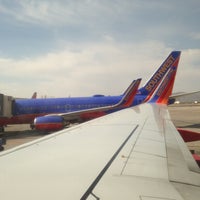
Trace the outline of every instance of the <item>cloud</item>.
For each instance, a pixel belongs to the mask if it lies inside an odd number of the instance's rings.
[[[200,90],[200,78],[199,80],[200,74],[200,64],[199,66],[200,60],[200,49],[187,49],[182,51],[180,62],[179,66],[178,73],[175,84],[175,89],[178,91],[188,91],[186,92]]]
[[[179,49],[183,51],[175,87],[176,91],[191,90],[199,87],[199,61],[198,37],[198,26],[194,26],[198,21],[198,6],[194,6],[194,2],[189,2],[188,6],[195,7],[194,12],[189,14],[184,11],[188,10],[186,5],[177,10],[177,1],[172,4],[164,2],[152,1],[150,5],[148,1],[130,0],[101,1],[95,0],[87,0],[67,1],[59,0],[55,1],[51,0],[36,1],[30,0],[14,0],[11,2],[2,0],[0,4],[1,25],[2,29],[0,56],[0,92],[15,96],[28,97],[35,91],[42,95],[46,94],[52,96],[81,96],[92,95],[96,93],[108,94],[113,95],[122,93],[134,78],[142,77],[144,82],[157,68],[171,51],[175,49]]]
[[[74,49],[73,47],[68,47],[62,51],[49,53],[45,55],[34,58],[16,59],[10,59],[0,58],[0,68],[1,72],[0,79],[0,89],[2,93],[14,95],[19,95],[20,90],[20,96],[30,96],[31,93],[36,90],[41,94],[46,94],[52,96],[66,96],[70,95],[75,96],[82,96],[91,95],[96,93],[113,94],[119,94],[123,92],[133,79],[141,77],[147,78],[157,67],[157,60],[159,65],[169,52],[169,48],[164,48],[163,44],[155,41],[135,46],[120,44],[113,41],[109,42],[92,44]]]
[[[125,14],[124,9],[128,12],[133,11],[134,4],[130,2],[132,1],[127,0],[122,2],[118,0],[112,1],[107,1],[103,0],[100,2],[96,0],[91,1],[89,0],[85,0],[67,1],[59,0],[55,1],[51,0],[36,1],[32,0],[14,0],[10,6],[6,1],[1,2],[0,11],[6,14],[12,16],[18,20],[31,23],[44,23],[49,25],[56,26],[66,24],[78,24],[82,23],[87,24],[88,20],[91,23],[93,20],[95,22],[98,18],[98,24],[102,19],[105,23],[110,15],[110,21],[113,17],[117,19],[119,15]]]
[[[183,46],[191,49],[191,39],[195,39],[191,37],[191,30],[198,33],[198,19],[198,4],[193,1],[188,3],[184,1],[184,6],[177,10],[179,4],[177,1],[170,4],[164,1],[159,2],[155,0],[151,1],[151,5],[147,0],[142,1],[136,0],[113,0],[109,1],[87,0],[66,1],[60,0],[55,1],[51,0],[36,1],[32,0],[13,0],[12,3],[8,1],[2,0],[0,4],[0,12],[1,20],[0,25],[4,28],[2,32],[0,53],[4,55],[8,55],[12,53],[15,57],[22,54],[26,56],[37,55],[47,53],[55,49],[62,49],[64,44],[72,42],[74,46],[80,43],[89,43],[98,41],[104,42],[106,41],[111,42],[112,40],[130,44],[140,43],[147,41],[159,40],[163,43],[169,44],[179,48]],[[193,8],[194,12],[191,12],[188,17],[188,7]],[[18,49],[11,48],[14,43]],[[198,38],[197,34],[192,36]]]
[[[196,33],[197,32],[194,32],[190,34],[191,38],[192,38],[196,40],[200,40],[200,32]]]
[[[157,41],[151,41],[138,44],[133,46],[132,44],[128,45],[108,40],[110,42],[81,45],[75,48],[73,46],[67,47],[61,51],[57,52],[52,52],[45,55],[33,58],[17,59],[10,59],[0,58],[0,68],[1,72],[0,77],[0,89],[1,93],[9,94],[14,96],[29,97],[35,90],[41,95],[60,97],[65,96],[90,96],[98,93],[108,95],[119,95],[126,89],[133,79],[139,78],[143,77],[143,84],[159,66],[173,49],[172,49]],[[183,50],[175,86],[175,91],[189,91],[199,89],[199,77],[200,49],[186,49],[188,50]],[[195,79],[195,82],[190,81]]]
[[[62,12],[63,14],[64,8],[63,9],[62,6],[55,2],[47,1],[41,1],[25,0],[21,0],[17,1],[15,0],[11,3],[13,3],[13,5],[9,5],[8,3],[4,1],[0,6],[1,13],[11,16],[15,19],[21,21],[32,23],[37,23],[46,22],[47,24],[53,22],[58,21],[59,18],[62,17]]]

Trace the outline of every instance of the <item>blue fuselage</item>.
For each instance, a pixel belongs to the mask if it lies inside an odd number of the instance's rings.
[[[39,116],[43,116],[48,114],[52,114],[65,113],[95,108],[114,105],[120,101],[122,97],[122,95],[118,96],[103,96],[99,95],[101,96],[85,97],[60,98],[35,99],[16,99],[13,101],[12,108],[12,117],[7,118],[5,117],[0,117],[0,127],[5,126],[9,124],[31,124],[34,120],[35,118]],[[132,105],[136,105],[140,103],[145,99],[146,95],[136,95],[135,99]],[[108,111],[104,114],[106,114],[110,113],[110,111]],[[112,112],[114,111],[116,110],[112,110]]]
[[[20,99],[16,100],[13,104],[13,116],[21,115],[36,114],[40,114],[59,113],[64,113],[71,112],[93,108],[101,107],[106,106],[113,105],[117,103],[121,100],[122,96],[95,96],[93,97],[85,97],[59,98],[37,99]],[[133,105],[136,105],[140,103],[146,97],[138,94],[133,103]]]

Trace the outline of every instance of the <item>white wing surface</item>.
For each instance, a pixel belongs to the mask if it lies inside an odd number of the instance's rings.
[[[97,199],[122,200],[188,200],[199,200],[200,196],[200,178],[199,169],[182,139],[170,120],[168,112],[165,105],[153,104],[145,104],[135,107],[122,110],[114,113],[53,134],[36,141],[23,145],[0,154],[0,179],[1,183],[0,194],[2,200],[27,200],[46,199],[50,200],[83,199],[93,200]]]

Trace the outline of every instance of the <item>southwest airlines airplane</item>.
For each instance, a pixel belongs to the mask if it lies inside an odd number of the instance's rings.
[[[162,80],[152,96],[145,103],[118,111],[52,134],[31,142],[1,153],[0,156],[0,178],[1,184],[0,191],[1,199],[6,200],[41,200],[47,199],[52,200],[58,199],[61,200],[130,200],[199,200],[200,194],[200,170],[173,124],[170,117],[166,104],[173,87],[176,71],[176,67],[171,67],[167,74]]]
[[[126,92],[122,95],[116,96],[98,96],[89,97],[67,98],[60,98],[38,99],[18,99],[12,100],[10,107],[10,113],[7,115],[0,114],[0,126],[3,131],[3,127],[9,124],[15,124],[26,123],[33,124],[35,128],[42,130],[54,130],[63,128],[66,124],[66,122],[80,122],[84,121],[104,115],[111,112],[108,108],[104,111],[95,113],[96,112],[88,113],[83,115],[79,111],[83,111],[97,108],[102,107],[116,105],[123,98]],[[173,51],[167,58],[144,86],[138,90],[133,102],[131,106],[140,104],[149,100],[163,78],[172,67],[177,67],[180,55],[180,51]],[[73,114],[78,112],[79,114],[76,118]],[[118,109],[110,109],[113,111],[119,110]],[[0,108],[4,108],[3,104]],[[7,107],[4,110],[9,110]]]

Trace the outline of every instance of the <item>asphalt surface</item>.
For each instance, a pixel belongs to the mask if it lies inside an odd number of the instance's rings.
[[[179,104],[177,105],[175,104],[168,107],[171,117],[172,120],[175,126],[181,128],[194,131],[200,133],[200,104]],[[7,127],[6,126],[5,131],[7,141],[6,145],[4,145],[5,150],[9,149],[28,142],[45,136],[46,134],[33,130],[31,130],[29,125],[11,125]],[[200,141],[196,141],[198,142],[193,142],[187,143],[189,149],[193,150],[200,155]]]
[[[187,130],[189,130],[200,133],[200,104],[174,104],[168,107],[168,108],[173,122],[176,127],[181,128]],[[195,141],[197,142],[189,142],[187,143],[188,147],[190,150],[194,150],[195,152],[196,153],[200,155],[200,141]]]

